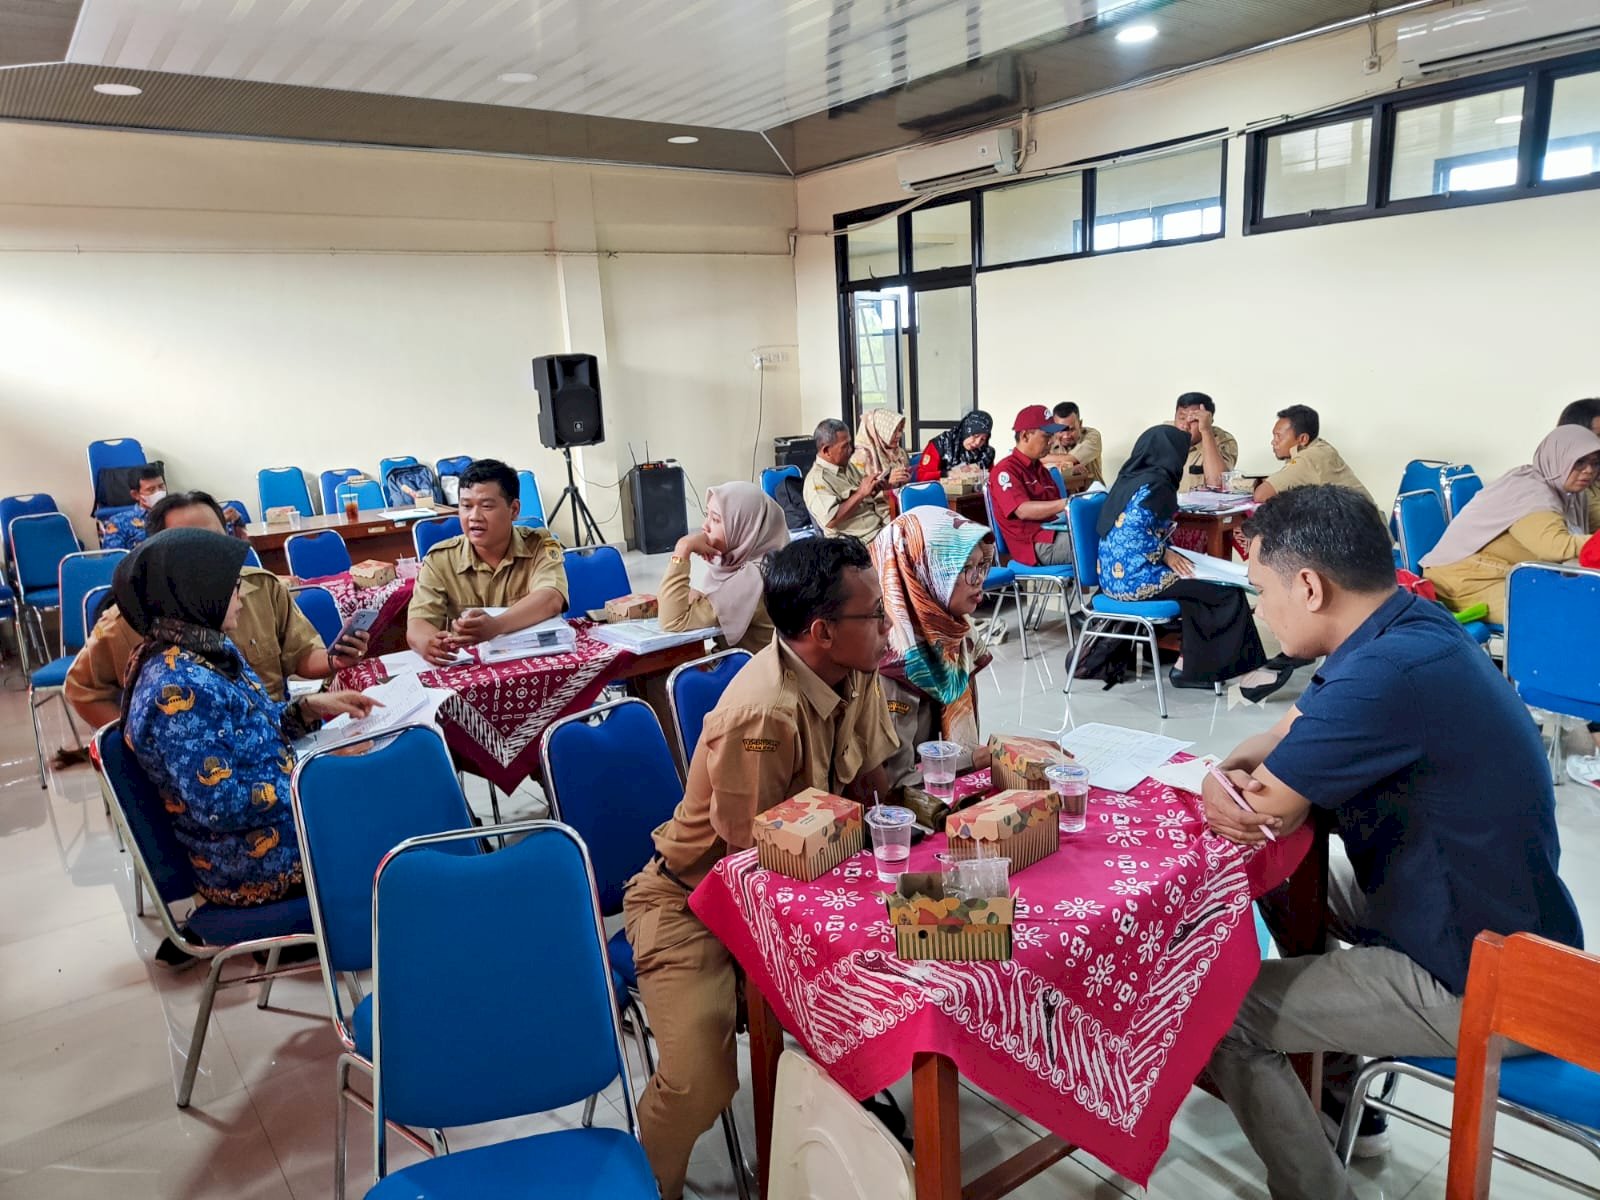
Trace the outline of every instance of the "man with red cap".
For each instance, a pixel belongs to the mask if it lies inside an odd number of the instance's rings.
[[[1067,503],[1056,486],[1047,466],[1041,460],[1048,448],[1050,436],[1063,430],[1043,405],[1032,405],[1020,411],[1013,424],[1015,447],[1011,453],[994,464],[989,477],[990,496],[996,522],[1012,559],[1026,565],[1071,565],[1070,535],[1043,529],[1044,523],[1066,511]]]

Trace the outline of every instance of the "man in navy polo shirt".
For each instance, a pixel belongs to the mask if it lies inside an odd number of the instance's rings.
[[[1318,485],[1284,492],[1263,504],[1248,524],[1250,581],[1261,593],[1259,610],[1290,656],[1327,659],[1292,709],[1271,731],[1242,742],[1223,765],[1255,812],[1243,812],[1214,780],[1205,784],[1204,800],[1211,831],[1238,842],[1259,842],[1263,825],[1290,833],[1317,807],[1332,815],[1350,862],[1330,879],[1328,930],[1350,948],[1266,963],[1209,1065],[1214,1079],[1266,1169],[1273,1200],[1338,1200],[1355,1196],[1317,1114],[1285,1055],[1318,1051],[1364,1056],[1454,1056],[1472,941],[1480,931],[1527,931],[1580,947],[1582,931],[1571,897],[1558,876],[1559,849],[1549,768],[1534,724],[1512,687],[1442,607],[1395,587],[1391,545],[1381,516],[1366,498],[1345,487]]]
[[[1045,530],[1042,524],[1064,512],[1067,505],[1042,459],[1048,448],[1050,435],[1063,430],[1042,404],[1021,409],[1014,422],[1015,449],[991,468],[989,475],[990,503],[1009,557],[1028,566],[1072,564],[1070,534]]]

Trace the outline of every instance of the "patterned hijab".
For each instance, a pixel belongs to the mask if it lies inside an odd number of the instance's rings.
[[[981,434],[992,434],[993,421],[989,414],[981,410],[976,410],[965,415],[957,426],[942,433],[932,440],[939,453],[943,470],[946,474],[952,466],[975,464],[987,471],[994,466],[995,450],[992,443],[986,443],[980,450],[968,450],[964,444],[967,438]]]
[[[886,408],[870,409],[864,413],[855,438],[855,450],[850,461],[865,473],[887,473],[898,467],[908,467],[908,456],[903,444],[905,417]]]
[[[921,505],[895,519],[877,535],[870,549],[880,577],[884,607],[891,621],[888,646],[879,667],[881,673],[929,696],[942,706],[940,722],[942,737],[972,748],[979,743],[972,673],[982,664],[982,651],[970,622],[951,614],[946,606],[974,548],[994,540],[989,528],[942,508]]]
[[[725,640],[730,647],[740,642],[747,632],[763,592],[762,561],[767,554],[788,544],[789,536],[782,508],[756,485],[745,481],[736,481],[708,489],[707,507],[715,505],[721,514],[727,550],[712,563],[704,590],[716,613]]]

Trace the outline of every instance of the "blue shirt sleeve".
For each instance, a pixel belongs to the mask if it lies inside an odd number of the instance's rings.
[[[1336,810],[1385,779],[1414,765],[1423,755],[1423,718],[1416,698],[1403,675],[1388,664],[1373,657],[1361,663],[1361,668],[1325,681],[1301,697],[1299,716],[1263,764],[1270,772],[1317,807]]]

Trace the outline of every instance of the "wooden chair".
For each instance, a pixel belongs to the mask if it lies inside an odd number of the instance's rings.
[[[1446,1200],[1488,1200],[1503,1046],[1508,1039],[1591,1071],[1600,1070],[1600,1038],[1593,1030],[1594,997],[1600,993],[1600,958],[1527,933],[1503,937],[1486,931],[1475,939],[1459,1033]]]

